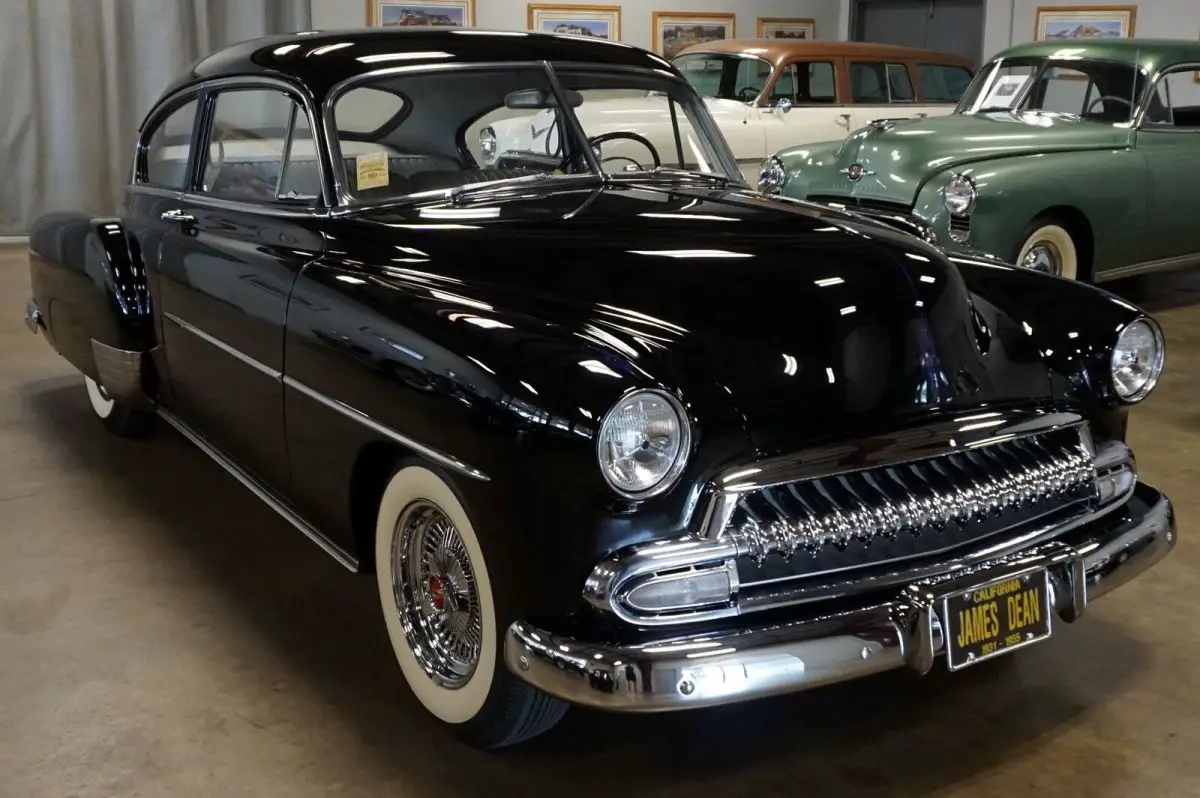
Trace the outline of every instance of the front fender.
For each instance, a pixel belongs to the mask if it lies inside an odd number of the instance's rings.
[[[288,315],[287,379],[361,412],[379,424],[471,466],[483,479],[451,473],[472,516],[489,562],[523,615],[565,615],[577,608],[585,579],[595,564],[616,549],[634,543],[677,536],[684,529],[699,498],[694,487],[748,448],[747,437],[727,395],[698,367],[681,365],[683,344],[660,328],[639,331],[648,322],[590,306],[547,304],[537,314],[503,291],[437,279],[429,273],[374,275],[351,265],[319,262],[309,266],[294,287]],[[636,505],[620,498],[605,484],[597,463],[596,434],[605,412],[628,390],[655,387],[674,393],[694,420],[693,447],[687,470],[669,492]],[[288,391],[287,410],[295,482],[324,526],[336,530],[347,521],[337,508],[354,505],[347,484],[327,479],[329,473],[350,473],[363,447],[387,441],[367,428],[326,413],[299,392]],[[531,562],[554,562],[555,569],[529,577]]]
[[[1121,331],[1130,323],[1140,318],[1151,318],[1144,310],[1111,293],[1079,281],[1032,272],[1008,265],[960,262],[958,266],[970,291],[983,297],[1020,323],[1037,348],[1051,372],[1056,394],[1084,409],[1089,418],[1110,419],[1123,415],[1126,409],[1113,390],[1109,364],[1112,350]]]
[[[1013,263],[1019,254],[1023,232],[1034,219],[1047,213],[1064,213],[1085,220],[1092,240],[1081,245],[1094,254],[1093,269],[1098,270],[1139,260],[1137,249],[1146,224],[1147,205],[1143,163],[1139,154],[1131,150],[1057,152],[981,161],[936,173],[927,179],[918,193],[913,213],[931,224],[946,252],[953,254],[983,254]],[[970,236],[967,242],[957,243],[950,238],[950,216],[944,205],[943,190],[953,173],[965,174],[975,181],[978,191],[977,207],[970,217]]]

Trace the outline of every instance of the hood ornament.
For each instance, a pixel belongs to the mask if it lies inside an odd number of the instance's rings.
[[[851,181],[857,181],[861,179],[865,176],[871,176],[876,174],[874,171],[865,169],[860,163],[855,163],[839,171]]]

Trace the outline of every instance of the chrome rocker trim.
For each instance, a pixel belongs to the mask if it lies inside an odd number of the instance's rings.
[[[1169,500],[1155,489],[1140,483],[1135,491],[1148,507],[1142,515],[1114,527],[1099,523],[1095,535],[1071,546],[1056,542],[1030,548],[1016,554],[903,588],[889,601],[857,610],[786,623],[755,626],[687,637],[676,635],[637,645],[602,645],[555,635],[520,620],[510,625],[505,640],[505,662],[510,671],[535,688],[571,703],[602,709],[630,712],[666,711],[732,703],[812,688],[906,666],[922,674],[929,672],[943,647],[940,601],[946,594],[1044,566],[1050,572],[1054,612],[1067,623],[1081,617],[1087,603],[1139,575],[1163,558],[1176,544],[1174,512]]]

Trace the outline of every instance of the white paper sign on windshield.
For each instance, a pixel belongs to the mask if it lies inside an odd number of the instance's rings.
[[[998,78],[986,100],[981,105],[985,108],[1010,108],[1019,95],[1031,76],[1025,75],[1005,75]]]

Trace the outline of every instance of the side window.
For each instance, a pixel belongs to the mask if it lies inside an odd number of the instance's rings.
[[[737,74],[734,97],[739,100],[750,102],[758,98],[763,91],[771,75],[772,69],[771,65],[766,62],[755,59],[742,59]]]
[[[171,113],[159,123],[146,145],[143,164],[139,171],[139,181],[152,186],[177,190],[182,190],[186,187],[188,162],[191,151],[191,143],[197,108],[197,100],[191,100]]]
[[[1195,83],[1195,67],[1191,66],[1186,69],[1169,73],[1159,80],[1146,112],[1143,124],[1145,128],[1168,128],[1200,130],[1200,88]]]
[[[918,64],[916,68],[917,79],[923,101],[933,103],[957,103],[972,79],[972,73],[964,67],[932,64]]]
[[[202,191],[216,197],[241,201],[264,202],[280,200],[311,200],[320,194],[320,184],[317,157],[306,112],[291,96],[278,89],[232,89],[217,93],[202,176]]]
[[[830,103],[836,102],[836,85],[834,65],[830,62],[821,61],[817,62],[800,62],[789,64],[781,74],[774,87],[772,94],[773,103],[785,98],[799,104]]]
[[[850,66],[850,73],[853,102],[873,104],[904,103],[913,102],[915,97],[907,68],[904,64],[873,62],[853,62]]]

